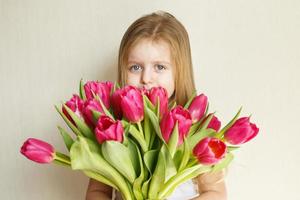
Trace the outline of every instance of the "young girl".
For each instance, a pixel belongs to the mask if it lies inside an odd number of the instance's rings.
[[[149,89],[153,87],[160,86],[164,87],[168,93],[169,101],[175,101],[179,105],[184,105],[195,90],[195,85],[194,80],[189,40],[187,32],[181,23],[175,17],[168,13],[164,12],[156,12],[151,14],[144,16],[135,21],[128,29],[124,35],[120,44],[118,66],[118,81],[121,86],[128,85],[132,85]],[[186,199],[203,200],[222,200],[226,199],[226,191],[225,184],[223,180],[223,172],[219,172],[200,175],[194,180],[188,181],[178,187],[168,199],[173,200],[178,199],[182,200]],[[86,199],[89,200],[121,199],[119,194],[114,191],[111,187],[91,179],[87,190]]]

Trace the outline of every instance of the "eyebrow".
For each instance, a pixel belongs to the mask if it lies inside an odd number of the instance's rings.
[[[166,61],[161,61],[157,60],[159,61],[155,61],[152,63],[159,63],[171,65],[172,64]],[[128,64],[131,63],[141,63],[141,62],[134,60],[128,60]]]

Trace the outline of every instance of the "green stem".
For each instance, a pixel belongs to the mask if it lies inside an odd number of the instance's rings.
[[[54,159],[56,161],[59,163],[64,164],[70,166],[71,166],[71,164],[70,157],[66,155],[59,152],[55,152]]]
[[[143,127],[142,129],[141,122],[139,122],[137,123],[139,131],[143,137],[144,139]]]

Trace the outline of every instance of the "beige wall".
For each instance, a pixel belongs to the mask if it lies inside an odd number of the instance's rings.
[[[160,1],[112,1],[95,0],[85,1],[75,0],[71,1],[61,0],[44,1],[24,0],[0,0],[0,72],[1,98],[0,102],[1,116],[0,153],[1,179],[0,183],[1,199],[12,200],[47,200],[62,199],[67,200],[84,199],[87,178],[79,172],[52,165],[40,165],[30,162],[20,155],[19,148],[24,140],[29,137],[43,138],[53,144],[60,150],[64,151],[64,146],[55,125],[65,125],[54,109],[53,105],[67,99],[76,92],[79,79],[115,80],[117,54],[119,42],[128,25],[143,14],[160,9],[172,12],[186,27],[190,35],[197,88],[209,96],[211,109],[225,122],[235,113],[240,105],[244,106],[244,115],[252,114],[252,118],[260,128],[260,134],[255,140],[236,152],[236,157],[229,170],[227,180],[229,200],[277,199],[300,199],[299,187],[300,141],[299,123],[300,103],[300,52],[300,3],[296,0],[263,0],[241,1],[236,0],[220,1],[172,1],[168,0]]]

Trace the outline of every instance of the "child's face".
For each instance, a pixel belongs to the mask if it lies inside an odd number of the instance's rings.
[[[145,39],[143,39],[133,47],[132,47],[129,53],[128,59],[127,72],[127,85],[133,85],[140,88],[144,87],[148,89],[159,86],[164,87],[168,93],[168,97],[172,96],[175,87],[174,74],[174,63],[172,62],[170,49],[169,44],[162,40],[155,42]]]

